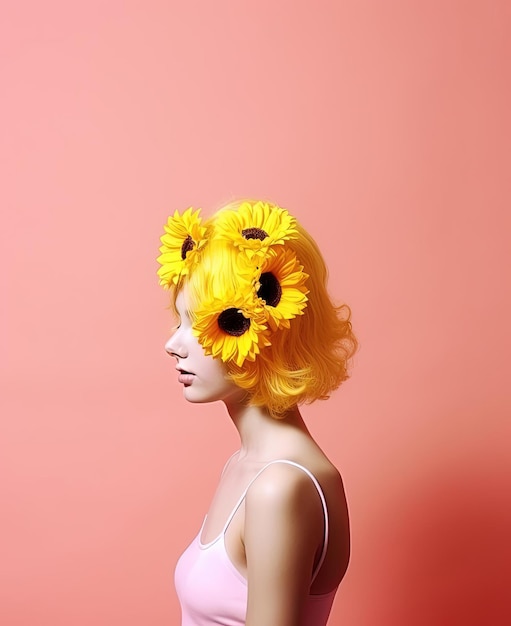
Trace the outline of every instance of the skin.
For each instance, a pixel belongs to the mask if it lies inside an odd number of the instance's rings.
[[[326,559],[311,587],[311,574],[319,558],[323,543],[324,521],[320,498],[314,484],[302,470],[285,464],[276,464],[267,468],[251,486],[243,503],[235,515],[225,534],[225,542],[227,553],[233,564],[248,582],[247,626],[300,626],[305,598],[310,594],[323,594],[335,589],[343,577],[348,564],[350,548],[348,512],[341,477],[313,439],[296,407],[281,419],[273,419],[263,407],[250,407],[246,401],[245,392],[226,378],[226,368],[222,361],[206,355],[193,333],[187,305],[186,292],[184,288],[178,295],[176,303],[180,324],[165,346],[167,353],[176,359],[178,371],[192,372],[193,376],[181,375],[184,397],[191,402],[223,401],[240,438],[240,451],[227,463],[210,506],[201,537],[202,543],[208,543],[219,535],[229,514],[246,486],[258,471],[270,461],[278,459],[292,460],[308,468],[318,480],[326,497],[330,524],[330,532]]]

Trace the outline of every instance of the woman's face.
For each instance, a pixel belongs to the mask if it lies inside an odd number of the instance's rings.
[[[176,308],[179,318],[179,325],[174,333],[165,344],[165,349],[169,355],[175,357],[177,362],[178,380],[183,386],[183,395],[188,401],[196,403],[211,402],[221,400],[227,403],[234,402],[241,402],[246,393],[231,381],[226,379],[226,366],[221,360],[206,355],[196,336],[192,333],[192,323],[188,313],[185,287],[179,293],[176,300]]]

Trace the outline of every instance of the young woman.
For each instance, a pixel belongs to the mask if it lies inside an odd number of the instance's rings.
[[[347,376],[347,363],[356,348],[348,306],[333,306],[326,290],[327,271],[317,244],[286,210],[266,202],[244,201],[227,205],[205,222],[193,208],[168,218],[158,260],[160,284],[173,290],[172,304],[180,322],[164,348],[174,359],[185,399],[195,403],[222,401],[240,435],[240,448],[226,464],[202,527],[175,567],[175,584],[182,607],[182,626],[325,626],[334,597],[348,565],[350,547],[348,513],[341,477],[309,433],[297,406],[327,397]]]

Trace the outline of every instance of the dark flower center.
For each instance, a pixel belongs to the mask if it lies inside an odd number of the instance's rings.
[[[263,240],[269,236],[263,229],[253,227],[242,230],[242,236],[246,239],[256,239]]]
[[[257,294],[261,299],[265,301],[268,306],[276,307],[280,301],[282,296],[282,289],[279,282],[273,273],[269,272],[266,272],[261,274],[259,281],[260,285]]]
[[[229,335],[238,337],[244,334],[250,328],[250,319],[246,318],[237,308],[229,308],[220,313],[217,320],[219,328]]]
[[[187,253],[192,250],[195,246],[195,244],[191,236],[189,235],[188,234],[182,245],[181,252],[181,256],[182,260],[185,260]]]

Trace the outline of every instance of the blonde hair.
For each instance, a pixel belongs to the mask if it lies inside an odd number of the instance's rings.
[[[246,359],[241,367],[232,362],[226,363],[229,378],[238,386],[247,391],[249,405],[265,407],[274,418],[280,417],[297,404],[310,403],[319,399],[325,399],[348,378],[348,362],[355,352],[358,344],[352,329],[350,308],[346,304],[334,305],[327,291],[328,272],[322,255],[315,241],[301,225],[297,222],[298,237],[285,242],[285,246],[293,251],[307,274],[308,301],[303,314],[291,319],[289,328],[281,328],[270,335],[271,345],[263,348],[253,361]],[[214,234],[216,220],[227,210],[236,210],[245,200],[230,203],[219,210],[206,222],[208,243],[200,252],[200,261],[195,264],[189,274],[181,278],[174,291],[174,302],[180,289],[186,284],[191,318],[203,300],[213,298],[223,291],[227,285],[236,291],[239,287],[238,265],[236,261],[237,249],[216,238]]]

